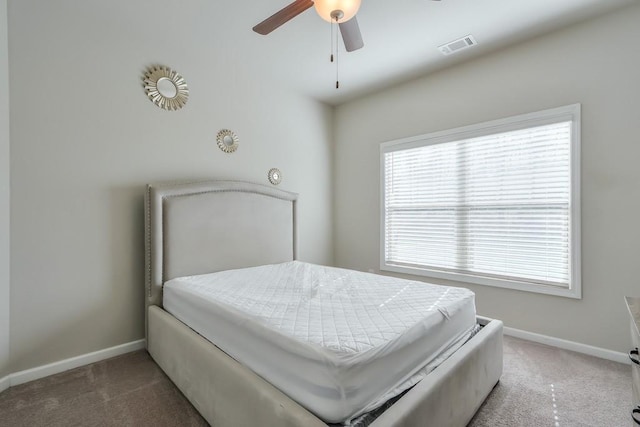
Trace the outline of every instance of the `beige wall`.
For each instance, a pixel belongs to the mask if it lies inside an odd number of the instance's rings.
[[[640,5],[635,5],[615,13],[562,30],[341,106],[335,111],[336,123],[334,233],[336,263],[340,266],[362,270],[379,269],[379,143],[386,141],[576,103],[582,103],[582,252],[583,300],[577,300],[495,288],[469,285],[476,294],[478,311],[482,314],[504,320],[507,326],[618,351],[626,351],[628,346],[628,324],[623,295],[640,295],[640,227],[638,223],[640,208],[640,117],[640,57],[633,45],[640,36]]]
[[[160,2],[154,6],[126,1],[9,1],[12,190],[11,197],[11,369],[17,371],[143,338],[143,190],[146,182],[196,178],[216,178],[245,180],[267,184],[267,170],[276,166],[284,173],[281,188],[299,193],[299,253],[302,260],[328,264],[333,263],[331,186],[332,109],[261,80],[260,73],[243,67],[242,52],[235,52],[222,33],[209,34],[228,24],[200,18],[204,14],[216,16],[215,3],[189,2],[182,3]],[[162,111],[144,96],[140,78],[146,65],[160,63],[175,67],[185,78],[192,92],[185,108],[176,112]],[[220,128],[230,128],[239,134],[240,148],[232,155],[221,152],[215,144],[215,135]],[[177,24],[170,32],[162,23]]]
[[[621,296],[638,292],[637,267],[640,234],[635,224],[639,205],[637,98],[639,58],[626,46],[639,35],[640,6],[574,27],[339,107],[334,117],[330,108],[263,81],[259,72],[243,67],[242,54],[228,48],[223,36],[209,36],[213,23],[199,16],[215,13],[215,4],[183,3],[178,11],[181,29],[166,32],[158,23],[175,22],[175,4],[163,0],[154,9],[130,1],[9,1],[9,54],[11,77],[11,152],[9,156],[7,76],[5,0],[0,0],[0,297],[0,377],[9,373],[143,338],[143,240],[142,195],[145,182],[206,177],[237,179],[266,183],[266,170],[279,166],[285,179],[280,187],[300,193],[300,255],[303,260],[331,265],[335,254],[338,265],[364,270],[378,267],[378,148],[384,141],[577,102],[583,104],[583,256],[584,300],[578,301],[476,286],[479,312],[502,319],[510,326],[621,351],[626,350],[627,325]],[[153,62],[173,66],[185,76],[192,92],[186,108],[177,112],[162,112],[144,97],[139,75]],[[228,156],[215,147],[214,134],[224,126],[236,131],[241,139],[239,152]],[[11,209],[11,258],[9,254],[9,205]],[[7,369],[10,325],[11,363]],[[11,193],[9,201],[9,157],[11,161]],[[333,132],[338,144],[333,153]]]
[[[10,245],[9,241],[10,227],[10,166],[9,155],[10,151],[9,132],[9,102],[7,36],[7,5],[6,0],[0,0],[0,379],[9,373],[9,361],[10,279]]]

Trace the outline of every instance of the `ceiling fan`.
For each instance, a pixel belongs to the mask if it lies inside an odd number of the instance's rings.
[[[260,23],[253,27],[253,31],[259,34],[266,35],[313,6],[321,17],[327,21],[339,25],[345,47],[347,52],[351,52],[359,49],[364,46],[363,40],[357,20],[355,16],[360,6],[361,0],[296,0]]]

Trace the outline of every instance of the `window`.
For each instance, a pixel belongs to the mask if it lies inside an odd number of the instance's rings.
[[[580,270],[580,222],[579,171],[580,104],[381,144],[381,269],[391,271],[577,298],[581,297]]]

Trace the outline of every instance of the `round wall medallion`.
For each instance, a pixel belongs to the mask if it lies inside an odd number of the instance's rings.
[[[273,168],[269,170],[268,174],[268,178],[271,184],[276,185],[280,183],[282,179],[282,175],[279,169],[275,168]]]
[[[162,66],[154,66],[148,68],[144,75],[144,88],[147,95],[152,102],[161,108],[168,110],[177,110],[183,107],[188,100],[189,92],[187,85],[183,77],[178,73],[168,67]]]
[[[216,139],[218,146],[221,150],[227,153],[232,153],[236,151],[239,144],[239,140],[237,135],[233,131],[226,129],[222,129],[217,133]]]

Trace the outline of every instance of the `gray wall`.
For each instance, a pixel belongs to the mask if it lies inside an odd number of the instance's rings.
[[[618,351],[626,351],[628,346],[628,319],[622,296],[640,293],[638,267],[640,263],[640,229],[638,225],[640,174],[639,70],[640,58],[632,42],[640,37],[640,4],[562,30],[341,106],[336,111],[334,236],[336,262],[339,266],[363,270],[379,268],[379,143],[386,141],[576,103],[582,103],[582,252],[583,300],[576,300],[496,288],[468,285],[476,294],[479,313],[504,320],[507,326]]]
[[[9,101],[7,35],[7,5],[6,0],[0,0],[0,378],[9,373],[9,349],[10,291],[10,245],[9,241],[10,229],[10,166],[9,155],[10,151],[9,132]]]
[[[479,312],[502,319],[510,326],[622,351],[626,349],[628,329],[621,296],[638,292],[637,275],[640,236],[635,220],[639,206],[637,98],[639,58],[626,46],[639,35],[640,6],[574,27],[339,107],[336,111],[263,80],[260,71],[244,68],[242,52],[220,36],[233,19],[212,21],[201,17],[216,14],[217,3],[158,1],[152,9],[145,4],[125,1],[9,1],[9,57],[11,101],[11,151],[9,155],[5,0],[0,0],[0,277],[0,377],[5,374],[143,338],[143,191],[145,182],[208,177],[266,182],[267,169],[279,166],[285,179],[280,187],[300,193],[300,259],[331,265],[335,251],[338,265],[360,269],[378,268],[378,154],[379,142],[577,102],[583,104],[583,256],[584,300],[578,301],[476,286]],[[177,112],[163,112],[145,98],[139,79],[146,66],[156,62],[172,66],[185,76],[192,92],[186,108]],[[235,130],[241,138],[239,152],[229,156],[216,149],[214,135],[223,126]],[[179,31],[167,31],[161,24],[174,22],[178,16]],[[10,367],[6,364],[10,329]],[[11,162],[11,196],[9,192],[9,158]],[[333,131],[338,145],[333,152]]]
[[[333,263],[331,173],[333,116],[330,108],[261,80],[261,71],[244,68],[242,52],[223,39],[225,20],[204,19],[204,15],[216,17],[216,2],[158,2],[153,4],[125,1],[23,0],[9,2],[9,35],[11,107],[11,215],[11,367],[14,372],[143,338],[144,255],[143,250],[143,190],[146,182],[199,178],[239,179],[267,184],[267,170],[277,166],[283,173],[282,189],[299,192],[299,251],[301,260],[327,264]],[[161,111],[146,98],[140,80],[145,67],[158,62],[176,68],[185,78],[192,92],[185,108],[176,112]],[[235,154],[225,154],[215,145],[215,135],[220,128],[230,128],[240,136],[240,147]]]

